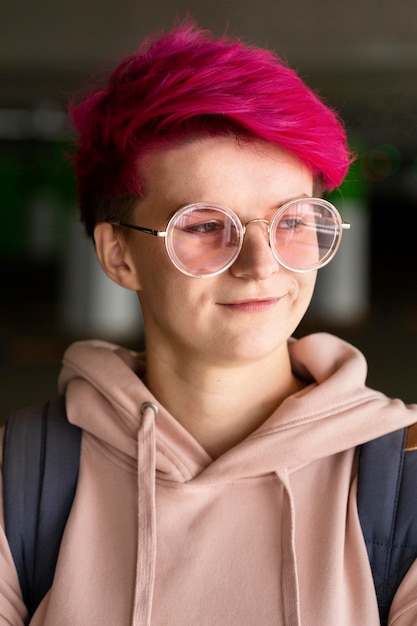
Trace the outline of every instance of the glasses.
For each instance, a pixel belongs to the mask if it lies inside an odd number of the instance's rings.
[[[171,261],[177,269],[187,276],[204,278],[217,275],[227,270],[236,260],[242,248],[244,238],[248,225],[256,223],[266,224],[271,251],[277,262],[289,270],[296,272],[307,272],[319,269],[329,263],[336,253],[341,241],[343,229],[350,229],[350,224],[342,220],[336,208],[328,201],[318,198],[303,198],[288,202],[279,208],[270,221],[258,218],[252,219],[243,224],[235,213],[228,207],[209,202],[199,202],[183,206],[172,215],[167,224],[165,231],[155,230],[110,219],[110,223],[116,226],[129,228],[164,239],[167,252]]]

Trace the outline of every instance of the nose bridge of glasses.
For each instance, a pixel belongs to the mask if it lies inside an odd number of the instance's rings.
[[[248,225],[254,223],[263,223],[267,224],[267,232],[269,233],[270,226],[270,222],[268,220],[261,218],[254,218],[250,220],[249,220],[243,224],[243,234],[245,234]]]
[[[242,224],[242,239],[240,253],[241,254],[244,244],[245,236],[247,232],[247,227],[251,224],[258,224],[257,235],[255,232],[250,235],[250,239],[251,243],[245,245],[249,245],[249,249],[257,249],[256,253],[252,252],[252,254],[260,255],[260,244],[263,250],[264,246],[266,246],[275,258],[272,248],[270,234],[270,221],[263,218],[253,218]],[[265,224],[267,228],[263,228]],[[265,251],[261,254],[265,254]]]
[[[243,237],[246,233],[248,225],[257,223],[262,224],[266,224],[267,226],[266,230],[263,232],[265,233],[267,237],[265,238],[269,239],[270,227],[270,221],[266,219],[260,218],[253,218],[242,224],[242,233]]]

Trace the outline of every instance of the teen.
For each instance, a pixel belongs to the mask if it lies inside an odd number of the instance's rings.
[[[341,184],[351,160],[340,120],[273,54],[224,37],[217,39],[187,23],[159,37],[151,37],[113,72],[106,86],[91,91],[70,113],[78,134],[76,165],[81,216],[105,272],[118,284],[137,292],[144,318],[146,353],[140,354],[100,341],[78,342],[65,353],[58,389],[65,394],[68,418],[83,429],[78,487],[62,543],[53,586],[29,623],[57,626],[113,625],[226,626],[351,626],[380,624],[374,585],[356,507],[357,445],[417,421],[417,410],[365,386],[366,362],[358,350],[332,335],[315,334],[296,341],[291,337],[311,301],[317,270],[332,259],[348,226],[321,194]],[[0,615],[3,624],[21,625],[27,616],[4,534],[0,544]],[[395,596],[389,624],[407,626],[417,622],[417,566],[413,564]]]

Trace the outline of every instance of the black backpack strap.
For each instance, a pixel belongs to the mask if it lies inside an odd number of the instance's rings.
[[[381,624],[386,625],[391,604],[396,591],[406,573],[417,556],[417,451],[405,451],[407,432],[406,428],[391,433],[362,445],[360,450],[358,484],[358,512],[373,574],[380,615]]]
[[[3,474],[4,514],[6,533],[16,566],[23,596],[30,615],[32,615],[52,583],[61,540],[74,496],[78,476],[81,434],[81,430],[69,423],[66,417],[65,398],[60,396],[42,405],[21,410],[12,414],[7,421],[4,441]]]

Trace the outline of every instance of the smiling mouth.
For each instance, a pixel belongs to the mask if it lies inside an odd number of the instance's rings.
[[[245,312],[262,312],[270,309],[274,307],[280,300],[280,298],[275,297],[273,298],[253,299],[233,302],[227,303],[218,303],[222,306],[233,310]]]

